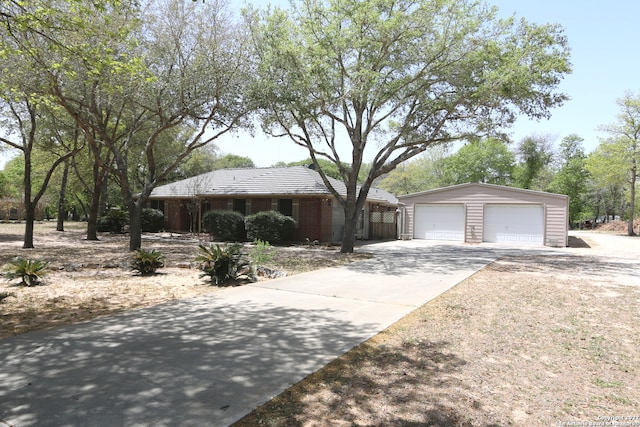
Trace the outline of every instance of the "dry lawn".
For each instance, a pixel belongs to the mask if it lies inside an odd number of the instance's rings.
[[[221,289],[211,285],[203,278],[193,261],[200,243],[209,244],[206,236],[164,235],[146,235],[143,239],[143,248],[160,250],[165,257],[165,266],[154,276],[140,276],[129,270],[131,256],[128,250],[128,237],[124,235],[102,234],[98,242],[85,240],[85,223],[66,223],[64,232],[55,232],[55,223],[44,222],[36,225],[34,249],[22,249],[24,224],[0,224],[0,268],[16,256],[49,261],[49,268],[42,285],[33,287],[16,286],[19,280],[8,281],[0,278],[0,297],[4,292],[13,295],[0,301],[0,339],[33,330],[90,319],[131,309],[150,306],[178,299],[216,292]],[[291,246],[280,247],[270,267],[282,270],[288,275],[351,262],[367,254],[340,254],[338,248]]]
[[[529,258],[508,258],[499,260],[319,371],[284,392],[237,423],[233,427],[264,426],[533,426],[580,425],[640,426],[640,250],[625,260],[589,255],[589,245],[577,238],[583,247],[572,254]]]
[[[511,426],[593,425],[640,426],[640,249],[625,258],[619,246],[613,251],[584,239],[572,239],[577,247],[551,256],[501,259],[294,386],[239,421],[235,426]],[[42,287],[24,288],[2,282],[0,290],[16,294],[0,303],[0,337],[189,296],[217,291],[198,277],[197,269],[188,268],[198,242],[177,237],[144,241],[145,248],[157,248],[167,255],[167,266],[161,275],[142,278],[127,271],[127,242],[123,236],[102,236],[101,242],[84,242],[81,229],[58,233],[38,229],[37,250],[22,251],[19,232],[0,227],[0,264],[18,254],[49,259],[53,270]],[[277,265],[291,273],[355,260],[341,255],[335,249],[280,248]]]

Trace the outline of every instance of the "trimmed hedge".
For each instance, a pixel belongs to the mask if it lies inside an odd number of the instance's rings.
[[[161,210],[149,208],[143,208],[141,214],[141,223],[143,232],[147,232],[156,233],[161,231],[164,227],[164,214]]]
[[[216,239],[224,241],[242,241],[246,238],[244,217],[241,213],[233,211],[223,210],[213,210],[205,213],[203,217],[203,230],[211,235]]]
[[[277,242],[290,241],[295,230],[296,224],[295,220],[276,211],[263,211],[246,217],[245,224],[248,238],[252,240],[261,240],[267,242],[273,243]]]

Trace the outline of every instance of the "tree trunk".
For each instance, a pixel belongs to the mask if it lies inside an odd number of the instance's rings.
[[[65,162],[59,196],[57,214],[57,222],[56,231],[63,232],[64,230],[64,220],[66,216],[66,203],[65,203],[67,183],[68,183],[69,163]]]
[[[97,224],[100,208],[101,199],[106,198],[102,193],[102,187],[103,189],[102,181],[106,181],[105,175],[103,174],[101,179],[97,166],[94,165],[94,176],[92,194],[87,221],[87,240],[94,241],[99,240],[97,234]]]
[[[356,197],[347,197],[346,204],[344,208],[345,218],[345,222],[344,231],[341,248],[341,253],[353,253],[354,249],[357,226],[359,218],[359,212],[362,208],[358,206]]]
[[[107,205],[108,201],[108,194],[109,186],[108,175],[103,171],[101,174],[101,178],[99,179],[100,183],[99,200],[98,215],[103,215],[107,213],[108,207]]]
[[[34,248],[33,240],[34,234],[35,210],[35,205],[29,200],[25,198],[25,202],[24,203],[26,220],[25,225],[25,231],[23,245],[23,249],[29,249]]]
[[[97,193],[94,192],[92,196],[91,201],[89,208],[89,212],[87,220],[87,235],[86,239],[92,241],[98,241],[97,230],[97,224],[99,208],[99,192]],[[95,192],[95,186],[94,189]]]
[[[340,253],[354,253],[355,238],[355,234],[357,225],[357,220],[353,220],[352,218],[345,217],[345,222],[344,231]]]
[[[129,209],[129,222],[130,220],[129,229],[130,236],[129,249],[130,251],[134,251],[141,248],[142,221],[141,219],[142,203],[134,203]]]
[[[635,193],[636,189],[635,186],[635,182],[637,178],[636,166],[634,165],[632,169],[631,183],[630,190],[631,191],[630,198],[630,215],[628,225],[628,236],[635,236],[636,234],[634,230],[634,224],[635,202]]]
[[[31,155],[31,148],[25,144],[24,153],[24,178],[23,182],[24,188],[23,204],[25,211],[26,220],[23,244],[23,249],[29,249],[34,248],[33,242],[35,214],[35,206],[32,201],[32,187],[31,176],[32,172]]]

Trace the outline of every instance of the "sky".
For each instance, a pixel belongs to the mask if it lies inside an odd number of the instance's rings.
[[[509,131],[512,140],[517,142],[526,137],[534,135],[548,136],[557,144],[567,135],[576,134],[582,137],[586,152],[592,152],[599,143],[599,138],[607,135],[598,130],[599,126],[614,123],[619,110],[616,101],[630,91],[636,94],[640,93],[640,25],[636,24],[640,13],[640,0],[611,0],[607,2],[590,0],[486,0],[498,7],[500,15],[522,17],[536,24],[557,23],[563,26],[571,49],[572,74],[567,75],[559,87],[559,91],[567,94],[571,98],[563,106],[552,110],[550,119],[537,122],[521,117]],[[310,157],[305,149],[284,138],[270,139],[257,130],[253,136],[242,131],[218,140],[216,144],[222,154],[233,154],[250,157],[258,167],[271,166],[280,161],[291,162]],[[262,8],[266,2],[259,0],[230,0],[231,4],[239,9],[246,2]],[[286,6],[289,0],[271,0],[271,4]]]

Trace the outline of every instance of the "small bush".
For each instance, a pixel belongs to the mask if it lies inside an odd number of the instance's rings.
[[[34,260],[19,257],[9,262],[9,266],[6,269],[5,276],[9,279],[21,278],[21,284],[25,286],[35,286],[40,284],[42,276],[46,275],[46,270],[48,266],[48,262],[43,260]]]
[[[263,211],[246,217],[246,225],[247,235],[250,239],[259,240],[272,243],[278,242],[289,241],[292,237],[295,230],[296,222],[290,217],[282,214],[276,211]]]
[[[213,245],[207,246],[203,245],[199,245],[199,252],[195,259],[195,261],[200,263],[200,268],[202,271],[201,277],[209,276],[211,283],[217,286],[222,285],[232,280],[240,279],[244,276],[255,282],[255,277],[249,262],[241,253],[242,244],[236,243],[228,246]]]
[[[249,252],[249,256],[253,264],[257,266],[263,266],[271,262],[277,253],[277,249],[272,246],[267,242],[260,240],[255,240],[254,245]]]
[[[149,208],[143,208],[141,214],[141,223],[143,232],[157,233],[161,231],[164,227],[164,214],[161,210]]]
[[[238,212],[225,210],[213,210],[205,213],[203,217],[203,230],[216,238],[216,239],[224,241],[241,241],[245,239],[245,229],[244,218],[242,214]]]
[[[163,256],[159,250],[153,250],[147,251],[143,249],[139,249],[134,252],[131,262],[131,269],[138,272],[142,275],[150,275],[155,273],[158,268],[164,267]]]
[[[97,223],[97,231],[102,232],[106,232],[121,233],[124,231],[124,227],[128,224],[128,214],[126,211],[118,209],[113,209],[108,211],[105,215],[99,217]]]

